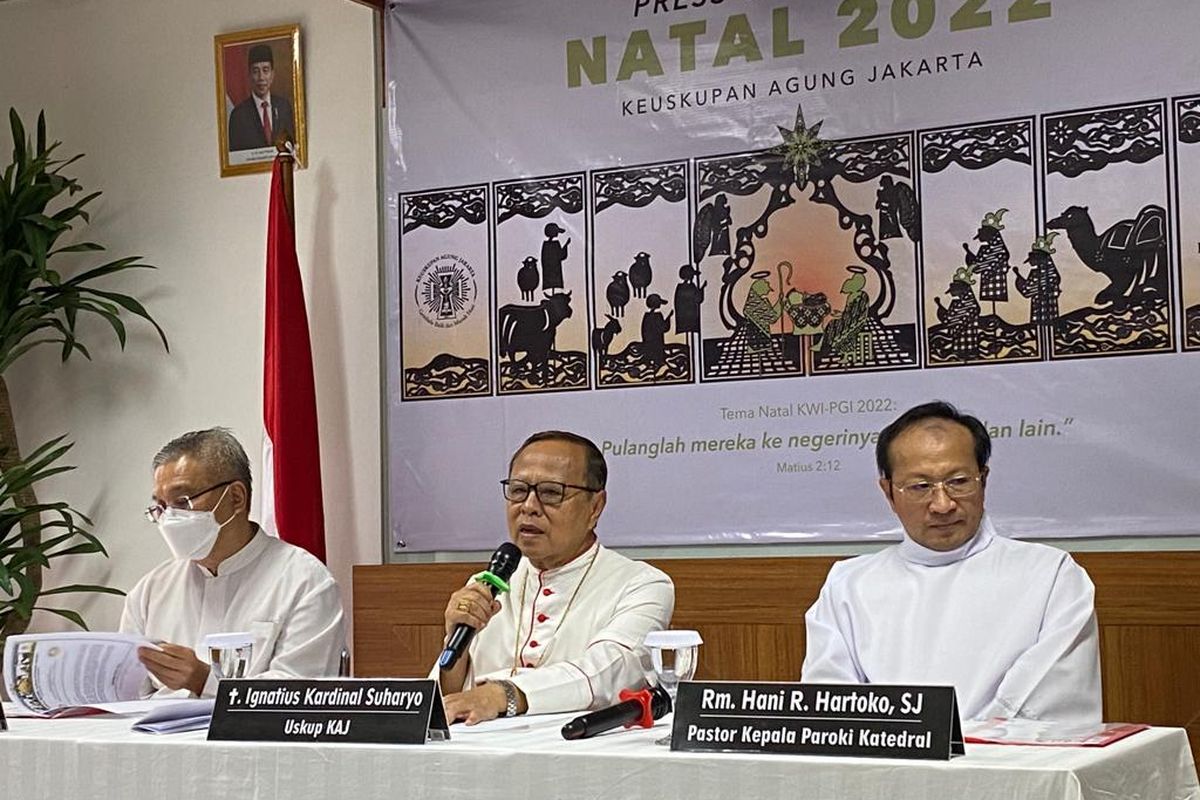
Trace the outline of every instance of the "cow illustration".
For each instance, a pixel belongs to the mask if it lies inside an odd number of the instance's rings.
[[[571,292],[551,295],[547,294],[540,304],[531,306],[510,304],[500,307],[498,318],[500,334],[499,341],[500,356],[509,360],[516,367],[527,368],[532,375],[540,369],[541,377],[539,382],[544,385],[549,384],[549,369],[550,355],[555,349],[555,337],[557,326],[572,315],[570,304]],[[523,353],[525,358],[518,360],[517,353]]]

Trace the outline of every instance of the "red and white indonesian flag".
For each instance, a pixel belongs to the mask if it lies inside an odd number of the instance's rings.
[[[306,549],[324,562],[326,556],[315,388],[308,322],[292,224],[285,200],[281,159],[275,159],[271,184],[267,243],[263,402],[264,432],[262,482],[262,525],[267,532]]]

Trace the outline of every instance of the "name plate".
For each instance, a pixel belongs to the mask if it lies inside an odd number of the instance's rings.
[[[679,687],[674,716],[671,749],[683,751],[745,751],[804,755],[847,756],[942,760],[964,753],[960,719],[953,686],[921,686],[714,682],[683,682]]]
[[[449,734],[438,683],[433,680],[376,679],[285,680],[221,680],[207,739],[211,740],[422,744],[428,740],[449,739]]]

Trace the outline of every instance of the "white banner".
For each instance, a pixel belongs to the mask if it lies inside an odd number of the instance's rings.
[[[555,427],[584,433],[603,447],[611,472],[602,536],[611,545],[853,540],[895,535],[896,525],[875,485],[876,432],[910,405],[941,397],[984,419],[996,441],[987,508],[1005,532],[1038,537],[1194,534],[1200,532],[1200,483],[1194,461],[1200,434],[1190,415],[1200,351],[1200,56],[1191,38],[1200,27],[1200,5],[1188,0],[833,0],[762,3],[751,0],[401,0],[387,13],[386,204],[389,519],[397,549],[490,549],[505,537],[500,486],[511,451],[532,431]]]

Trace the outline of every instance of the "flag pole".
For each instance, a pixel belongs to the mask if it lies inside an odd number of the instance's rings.
[[[293,231],[295,226],[294,203],[294,184],[293,180],[295,159],[293,154],[295,147],[291,139],[282,137],[276,141],[277,155],[282,167],[281,175],[286,208],[289,220],[293,226]]]

